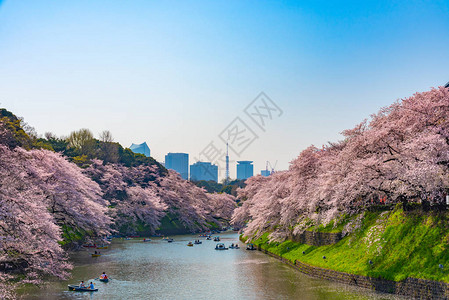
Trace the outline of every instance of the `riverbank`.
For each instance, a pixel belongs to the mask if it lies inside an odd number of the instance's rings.
[[[268,233],[253,241],[259,249],[290,264],[301,271],[310,275],[381,291],[416,297],[429,298],[449,298],[449,276],[447,270],[449,266],[448,240],[449,236],[447,212],[424,212],[420,210],[404,211],[400,206],[388,211],[366,212],[332,227],[352,231],[333,245],[314,246],[292,241],[294,238],[281,243],[269,242]],[[323,232],[333,231],[328,227],[314,229]]]

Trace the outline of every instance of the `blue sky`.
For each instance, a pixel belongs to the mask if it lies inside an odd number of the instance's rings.
[[[310,144],[318,145],[340,139],[339,132],[354,125],[386,105],[396,100],[447,82],[449,78],[449,1],[144,1],[0,1],[0,104],[23,118],[41,133],[48,131],[64,136],[79,128],[89,128],[96,134],[108,128],[116,140],[126,146],[147,141],[155,158],[162,162],[167,152],[189,152],[191,162],[211,140],[222,147],[217,136],[236,116],[245,117],[243,110],[262,90],[283,110],[282,116],[269,122],[265,132],[255,130],[259,137],[239,157],[232,155],[230,160],[254,160],[256,172],[265,168],[265,161],[278,162],[277,169],[286,169],[289,162]],[[231,166],[231,175],[235,177],[235,167]]]

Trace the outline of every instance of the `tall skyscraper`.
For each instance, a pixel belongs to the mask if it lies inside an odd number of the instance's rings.
[[[241,180],[246,179],[253,176],[253,161],[237,161],[237,179]]]
[[[150,157],[150,149],[145,141],[144,143],[140,144],[135,144],[133,143],[129,148],[135,153],[143,154],[144,155],[148,157]]]
[[[188,180],[189,156],[187,153],[168,153],[165,157],[165,168],[174,170],[180,174],[182,178]]]
[[[209,162],[197,162],[191,165],[190,166],[190,180],[195,181],[204,180],[208,181],[212,180],[213,181],[218,182],[218,166],[214,165]]]

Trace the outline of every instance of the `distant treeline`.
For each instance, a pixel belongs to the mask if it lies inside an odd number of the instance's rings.
[[[199,181],[192,181],[194,184],[205,189],[207,192],[212,193],[226,193],[235,196],[237,196],[237,189],[245,187],[245,180],[234,180],[230,181],[227,183],[223,181],[222,183],[218,183],[214,181],[208,181],[203,180]]]

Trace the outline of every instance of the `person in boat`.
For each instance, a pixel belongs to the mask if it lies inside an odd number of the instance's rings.
[[[94,289],[95,289],[93,282],[90,282],[89,289],[93,290]]]
[[[79,285],[80,288],[85,288],[85,284],[84,281],[81,281]]]
[[[108,277],[105,273],[104,271],[100,276],[100,279],[108,279]]]
[[[94,254],[97,254],[97,251],[95,251]]]

